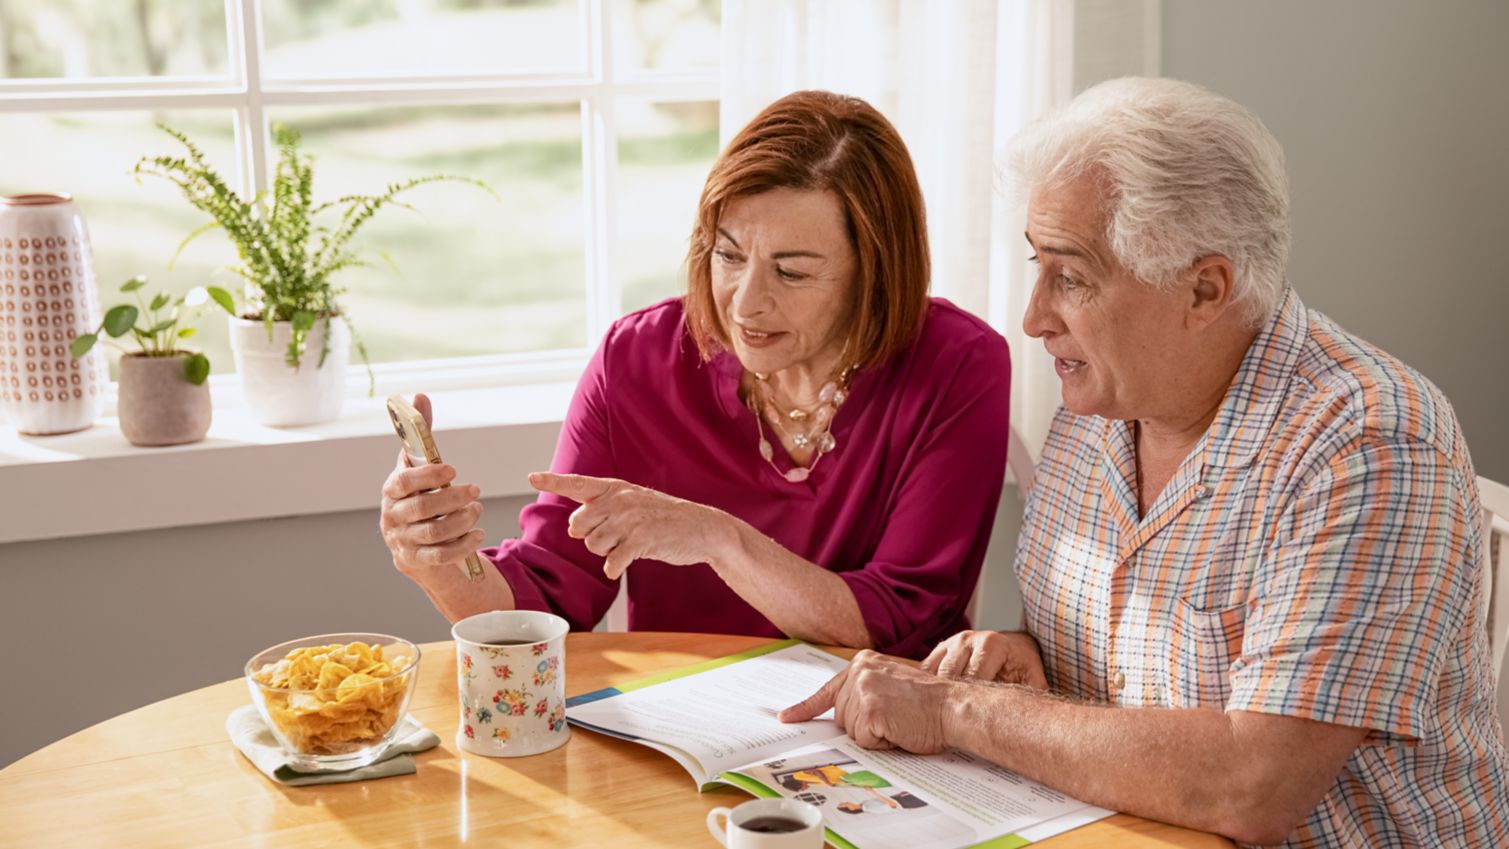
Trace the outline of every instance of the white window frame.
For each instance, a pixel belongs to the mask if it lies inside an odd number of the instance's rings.
[[[271,151],[266,111],[277,106],[340,105],[428,106],[577,101],[581,104],[586,275],[585,280],[587,347],[471,357],[374,364],[379,393],[416,388],[442,390],[572,379],[579,374],[588,354],[622,310],[621,292],[616,283],[616,231],[612,201],[618,166],[618,133],[615,104],[620,98],[643,98],[663,102],[719,101],[718,70],[682,72],[614,68],[613,56],[612,0],[578,0],[579,35],[587,65],[581,72],[538,72],[369,78],[332,75],[317,79],[267,80],[262,74],[263,39],[258,0],[226,0],[228,76],[210,77],[0,80],[0,113],[172,109],[219,109],[233,112],[238,191],[247,196],[268,187]],[[217,407],[238,405],[238,375],[211,377]],[[348,368],[347,395],[365,395],[369,386],[365,366],[357,364]]]

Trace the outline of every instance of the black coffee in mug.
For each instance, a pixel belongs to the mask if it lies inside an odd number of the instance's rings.
[[[744,830],[757,833],[775,834],[795,832],[807,828],[803,822],[796,820],[778,816],[763,816],[753,818],[739,824],[738,827]]]
[[[528,640],[504,639],[487,640],[483,645],[498,646],[510,646],[529,645],[534,641]]]

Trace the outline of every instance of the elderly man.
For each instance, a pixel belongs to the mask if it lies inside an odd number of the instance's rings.
[[[868,651],[812,697],[781,715],[796,722],[835,708],[836,719],[860,745],[928,752],[959,746],[1094,804],[1231,836],[1242,843],[1302,846],[1509,847],[1509,763],[1494,713],[1492,675],[1480,608],[1478,499],[1467,449],[1447,399],[1421,375],[1307,307],[1284,280],[1289,244],[1287,181],[1278,143],[1250,111],[1196,86],[1168,80],[1124,79],[1096,86],[1019,138],[1010,161],[1028,197],[1027,235],[1040,270],[1023,325],[1054,356],[1065,402],[1049,431],[1015,560],[1025,602],[1025,632],[965,632],[940,645],[918,671]]]

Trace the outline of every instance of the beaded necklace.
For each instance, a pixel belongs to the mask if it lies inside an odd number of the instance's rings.
[[[822,457],[836,448],[836,440],[830,429],[838,409],[845,402],[852,368],[845,368],[836,378],[825,383],[819,390],[817,406],[809,409],[796,407],[783,411],[774,398],[774,391],[768,381],[768,375],[752,371],[755,380],[753,389],[746,398],[746,405],[756,419],[759,453],[765,461],[787,481],[797,483],[805,481]],[[773,447],[765,435],[764,424],[767,418],[774,429],[789,437],[796,448],[812,448],[814,452],[806,467],[795,465],[783,474],[773,461]],[[788,424],[812,423],[812,429],[790,430]]]

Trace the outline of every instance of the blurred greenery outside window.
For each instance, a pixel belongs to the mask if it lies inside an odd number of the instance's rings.
[[[132,0],[0,0],[0,194],[51,191],[71,193],[90,226],[99,288],[105,305],[116,302],[118,283],[139,272],[176,293],[209,283],[237,288],[231,245],[214,231],[197,238],[168,269],[180,241],[206,220],[162,180],[135,181],[129,170],[140,156],[180,152],[156,122],[185,131],[240,191],[269,174],[277,154],[264,135],[271,121],[295,125],[314,156],[315,200],[374,190],[412,176],[445,173],[485,179],[502,200],[459,184],[436,184],[408,193],[413,210],[385,209],[356,241],[369,265],[339,273],[345,305],[376,364],[472,357],[485,366],[582,356],[618,315],[683,291],[685,251],[700,189],[718,149],[718,0]],[[233,370],[223,317],[205,311],[196,343],[210,354],[217,375]]]

